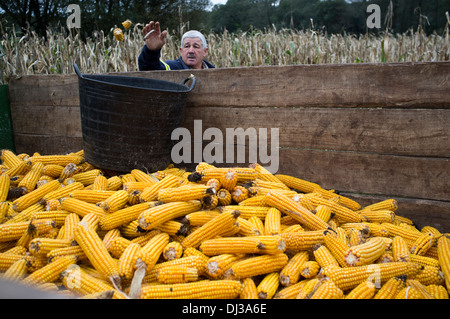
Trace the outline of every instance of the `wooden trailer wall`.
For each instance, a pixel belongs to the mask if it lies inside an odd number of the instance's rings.
[[[203,131],[209,128],[218,128],[223,132],[228,128],[266,128],[270,134],[270,128],[279,128],[279,173],[291,175],[318,183],[325,188],[334,189],[364,205],[388,198],[396,198],[399,203],[399,214],[413,219],[419,227],[431,225],[450,233],[450,62],[432,63],[319,65],[281,66],[176,71],[130,72],[125,75],[147,77],[180,83],[192,73],[197,77],[197,85],[189,96],[187,112],[183,126],[193,132],[194,120],[201,120]],[[52,154],[81,150],[82,144],[78,90],[78,78],[74,75],[24,76],[9,83],[16,152]]]

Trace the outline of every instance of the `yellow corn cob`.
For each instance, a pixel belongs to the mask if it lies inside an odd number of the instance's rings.
[[[0,175],[0,202],[6,201],[7,197],[8,197],[8,193],[10,185],[10,176],[6,173],[4,173]]]
[[[266,206],[265,201],[265,195],[254,195],[256,196],[252,196],[238,203],[239,206]]]
[[[336,202],[332,199],[327,199],[320,196],[314,196],[313,197],[314,193],[307,197],[311,202],[314,206],[323,205],[329,207],[335,218],[341,223],[357,223],[361,221],[361,215],[357,212],[342,205]]]
[[[123,186],[122,179],[118,176],[113,176],[109,178],[108,179],[108,185],[107,190],[110,191],[114,191],[118,190]]]
[[[291,188],[303,193],[308,193],[313,192],[315,188],[320,188],[320,185],[295,177],[287,175],[279,174],[275,174],[275,178],[276,177],[283,183],[290,188]]]
[[[74,213],[71,213],[67,215],[64,222],[65,229],[64,234],[64,239],[69,240],[74,240],[74,226],[80,222],[80,219],[78,215]]]
[[[238,261],[243,259],[245,255],[241,254],[221,254],[212,257],[208,259],[206,266],[206,273],[210,278],[217,279],[222,277],[226,271],[230,268],[232,264]]]
[[[433,233],[429,232],[430,233],[424,233],[416,239],[411,249],[411,254],[420,255],[425,255],[428,250],[435,244],[436,240]]]
[[[369,281],[363,281],[363,282],[349,292],[345,297],[345,299],[372,299],[376,291],[376,288],[374,283]]]
[[[142,293],[141,298],[144,299],[218,299],[233,299],[240,295],[241,285],[240,281],[230,280],[215,280],[213,281],[203,280],[189,283],[152,285],[142,288]]]
[[[324,279],[312,278],[314,279],[306,279],[301,281],[302,284],[300,288],[296,297],[296,299],[309,299],[312,295],[322,283]]]
[[[37,237],[39,238],[36,238],[32,239],[29,245],[29,249],[30,253],[35,255],[40,254],[42,254],[47,255],[51,250],[55,249],[68,247],[70,246],[72,242],[68,240],[47,238]]]
[[[16,262],[21,259],[25,258],[27,262],[27,266],[29,269],[34,266],[35,266],[36,261],[36,257],[34,256],[25,256],[18,254],[4,253],[0,253],[0,271],[6,271]]]
[[[320,187],[321,188],[315,188],[313,192],[314,193],[319,193],[322,198],[326,199],[331,200],[354,211],[360,210],[361,206],[358,202],[357,202],[347,197],[338,194],[333,191],[335,190],[327,190]]]
[[[120,176],[122,180],[122,183],[132,182],[136,182],[137,181],[135,177],[130,173],[128,173]]]
[[[270,235],[277,235],[281,233],[281,213],[278,209],[274,208],[270,208],[266,216],[264,224],[265,230],[265,234]]]
[[[73,154],[69,154],[65,155],[34,155],[29,158],[29,160],[33,163],[37,162],[41,162],[46,165],[51,165],[49,164],[65,166],[64,167],[70,163],[74,163],[76,165],[81,164],[84,160],[83,156],[81,156]]]
[[[449,295],[444,286],[431,284],[431,285],[426,286],[426,290],[436,299],[449,299]]]
[[[394,223],[395,225],[406,224],[412,226],[414,226],[414,222],[410,219],[403,216],[395,215],[394,219]]]
[[[393,211],[389,210],[363,210],[359,212],[362,218],[362,219],[368,222],[379,223],[393,223],[395,219],[395,214]]]
[[[373,299],[394,299],[395,297],[400,291],[401,290],[406,287],[406,275],[399,275],[401,276],[396,276],[391,278],[386,281],[376,293],[373,297]]]
[[[218,197],[215,195],[207,195],[200,200],[202,204],[202,208],[207,210],[211,210],[216,208],[217,207],[219,203],[218,201]]]
[[[218,203],[222,206],[230,205],[232,200],[231,193],[227,190],[223,188],[222,188],[217,191]]]
[[[158,192],[162,189],[165,189],[179,187],[181,184],[181,180],[179,177],[172,175],[167,175],[166,177],[150,186],[145,188],[142,192],[140,196],[140,200],[145,202],[156,201],[158,196]]]
[[[236,222],[236,220],[239,216],[239,211],[233,211],[232,213],[224,212],[218,216],[204,224],[184,238],[181,244],[185,247],[198,247],[203,240],[209,239],[222,234],[228,231],[232,230],[233,226]]]
[[[20,197],[13,201],[12,207],[16,212],[20,212],[34,204],[39,202],[46,194],[59,188],[61,184],[56,180],[49,182],[38,188],[37,188],[30,192]]]
[[[258,293],[255,282],[252,278],[248,277],[249,278],[245,278],[241,281],[242,283],[242,289],[239,295],[240,300],[241,299],[259,299]]]
[[[219,180],[215,178],[210,178],[212,179],[209,179],[206,183],[207,186],[212,187],[217,191],[215,192],[219,191],[220,188],[221,190],[221,185]]]
[[[172,220],[164,223],[156,227],[155,229],[159,230],[168,234],[172,236],[177,236],[179,235],[186,236],[188,229],[185,224],[182,223],[174,220]],[[136,226],[138,223],[138,221],[136,221]]]
[[[264,221],[268,212],[270,208],[271,207],[263,206],[248,206],[232,205],[229,205],[221,207],[221,209],[223,213],[238,210],[241,218],[247,219],[247,220],[253,216],[257,216],[260,220]]]
[[[131,222],[139,217],[142,212],[161,203],[155,202],[150,202],[148,203],[144,203],[138,204],[124,208],[107,215],[102,216],[99,222],[100,228],[104,230],[110,230],[121,226]]]
[[[394,199],[387,199],[364,207],[362,210],[364,211],[369,210],[369,211],[386,210],[390,210],[394,212],[398,209],[398,202]]]
[[[156,235],[147,242],[139,251],[137,257],[137,262],[143,262],[147,269],[151,269],[155,265],[162,253],[164,248],[169,242],[169,235],[166,233],[161,233]]]
[[[188,267],[184,265],[172,265],[174,266],[165,267],[158,270],[156,275],[158,282],[165,284],[170,284],[185,283],[190,282],[197,281],[198,277],[197,269],[192,267]]]
[[[282,184],[284,188],[288,188],[283,182],[272,173],[264,167],[262,166],[258,163],[254,163],[249,165],[249,168],[253,169],[256,173],[256,178],[254,179],[259,179],[259,180]]]
[[[46,211],[40,211],[34,212],[30,214],[30,219],[32,220],[45,219],[51,220],[55,222],[55,227],[60,227],[64,225],[65,219],[70,213],[70,212],[63,210],[56,210],[50,211],[44,210]]]
[[[386,245],[384,241],[380,238],[371,238],[366,242],[362,244],[350,247],[347,251],[345,255],[345,261],[348,266],[358,266],[370,264],[379,258],[384,253],[386,249]]]
[[[238,180],[238,175],[236,171],[232,168],[231,168],[226,171],[222,171],[222,172],[219,178],[219,182],[221,183],[221,187],[227,190],[231,193],[234,188],[235,187]],[[205,173],[204,171],[201,173]]]
[[[158,191],[158,195],[157,200],[161,201],[165,203],[174,202],[195,200],[199,200],[206,196],[215,194],[214,188],[203,185],[185,185],[183,186],[161,189]]]
[[[101,217],[105,214],[104,210],[100,207],[99,207],[94,204],[83,201],[75,198],[68,197],[64,197],[59,199],[62,209],[70,212],[75,213],[81,217],[83,217],[90,213],[92,213],[99,217]]]
[[[299,294],[301,290],[306,284],[306,283],[310,280],[306,279],[298,282],[289,286],[279,289],[275,295],[274,295],[273,299],[296,299]]]
[[[413,277],[420,271],[421,267],[420,265],[410,262],[393,262],[389,263],[385,263],[341,268],[333,267],[324,268],[324,274],[332,280],[338,287],[344,291],[353,289],[363,281],[369,280],[375,283],[376,287],[382,286],[380,285],[393,277],[404,275]]]
[[[270,206],[278,209],[282,212],[298,221],[301,225],[306,227],[312,230],[324,230],[328,228],[328,225],[322,220],[308,210],[303,207],[294,201],[290,198],[275,191],[270,191],[266,196],[266,204]]]
[[[71,178],[73,175],[81,172],[81,169],[74,163],[68,163],[63,169],[61,172],[58,177],[58,180],[61,182],[68,178]]]
[[[97,203],[105,200],[115,193],[115,191],[102,191],[83,189],[78,189],[80,190],[75,190],[70,193],[69,197],[84,201],[90,203],[96,204]]]
[[[92,187],[92,190],[97,191],[106,191],[108,188],[108,179],[103,175],[98,175],[94,180]]]
[[[440,267],[439,260],[436,258],[424,256],[416,255],[410,255],[409,257],[411,262],[413,262],[419,264],[423,266],[427,266]]]
[[[272,299],[276,292],[279,286],[279,280],[280,276],[278,272],[274,272],[266,275],[264,277],[261,281],[257,287],[257,291],[258,293],[259,299]]]
[[[422,270],[413,279],[417,280],[424,285],[428,285],[432,284],[441,285],[445,283],[445,280],[444,275],[440,268],[441,267],[429,266],[424,266]]]
[[[21,163],[23,160],[19,157],[13,152],[12,151],[7,149],[3,149],[1,152],[1,157],[2,163],[6,166],[10,168],[15,166]]]
[[[52,282],[56,281],[59,277],[61,272],[65,270],[67,267],[76,263],[76,257],[72,256],[66,256],[57,259],[41,268],[33,272],[22,281],[22,282],[26,284],[35,285]]]
[[[406,240],[413,241],[413,242],[422,234],[418,231],[416,231],[411,229],[407,229],[401,226],[392,224],[390,223],[382,223],[381,225],[387,229],[389,233],[390,236],[400,236],[404,238]]]
[[[95,269],[99,271],[105,278],[110,280],[115,286],[120,286],[120,279],[117,262],[113,259],[104,245],[97,233],[81,221],[80,223],[75,226],[74,233],[74,238],[78,244],[83,250],[89,260]]]
[[[237,203],[238,203],[248,198],[249,197],[249,193],[247,189],[245,187],[241,186],[238,185],[233,188],[231,194],[233,200]]]
[[[363,230],[355,229],[350,229],[348,232],[348,242],[350,247],[362,244],[365,242],[365,237],[363,233]]]
[[[263,255],[254,257],[250,257],[240,261],[235,262],[226,273],[225,276],[228,276],[239,279],[261,275],[263,275],[281,270],[288,262],[288,256],[282,252],[281,254],[269,255]]]
[[[334,214],[332,214],[331,209],[327,206],[323,205],[319,205],[311,212],[315,213],[315,215],[321,219],[326,222],[328,222]]]
[[[133,169],[131,172],[131,173],[135,178],[136,180],[140,182],[144,182],[149,184],[153,184],[159,181],[157,179],[150,174],[148,174],[138,169]]]
[[[128,194],[127,205],[132,206],[137,204],[141,202],[140,198],[141,192],[142,191],[136,190],[133,191],[129,193]]]
[[[178,242],[174,241],[172,241],[165,246],[163,250],[163,255],[164,259],[168,261],[171,260],[179,258],[183,255],[183,249],[182,245]]]
[[[247,221],[253,225],[253,227],[259,235],[265,235],[265,228],[262,219],[257,216],[251,216]]]
[[[158,226],[166,222],[176,218],[182,217],[190,213],[197,211],[201,208],[201,203],[198,201],[190,201],[188,202],[173,202],[155,206],[148,209],[142,212],[138,218],[139,222],[139,227],[144,230],[149,230]]]
[[[2,280],[17,281],[19,281],[23,279],[26,275],[28,271],[27,262],[26,258],[21,258],[14,262],[6,271],[2,276]]]
[[[87,260],[87,257],[84,252],[80,246],[76,245],[77,246],[69,246],[61,248],[57,248],[52,250],[48,252],[46,256],[49,262],[51,262],[54,260],[64,256],[75,256],[77,259],[77,261]]]
[[[62,281],[63,285],[69,290],[79,295],[83,296],[94,293],[99,293],[107,291],[114,291],[112,299],[125,299],[126,297],[124,294],[116,290],[109,284],[103,280],[96,278],[90,274],[80,267],[69,267],[61,273]]]
[[[394,261],[410,261],[410,253],[407,245],[403,237],[399,236],[394,236],[392,243],[392,252]]]
[[[199,276],[204,275],[206,271],[206,264],[209,259],[205,256],[201,256],[197,254],[193,255],[188,255],[184,254],[183,257],[169,261],[157,263],[152,269],[149,269],[143,281],[144,282],[152,282],[157,281],[156,276],[158,271],[166,267],[170,267],[176,265],[183,265],[192,268],[196,268]],[[184,252],[191,250],[188,247]]]
[[[192,227],[204,225],[207,222],[217,216],[221,214],[219,210],[202,210],[200,211],[199,211],[188,214],[184,217],[182,222]]]
[[[395,299],[423,299],[423,296],[421,292],[415,288],[410,286],[408,286],[399,291],[399,292],[395,297]]]
[[[447,288],[447,290],[450,294],[450,239],[443,235],[443,236],[439,237],[437,244],[438,252],[438,258],[440,266],[445,278],[445,284]]]
[[[146,189],[155,185],[154,183],[143,182],[135,181],[130,181],[123,184],[122,189],[130,193],[137,190],[142,192]]]
[[[29,222],[23,221],[24,222],[9,223],[0,225],[0,242],[6,242],[16,240],[20,238],[27,230],[29,226]]]
[[[432,233],[435,239],[439,238],[442,234],[439,230],[434,227],[430,226],[424,226],[420,231],[423,233]]]
[[[308,261],[307,261],[300,266],[300,269],[299,269],[302,276],[303,277],[308,279],[313,277],[317,275],[319,272],[321,268],[319,264],[315,261],[312,260]]]
[[[51,177],[54,178],[58,178],[61,174],[65,167],[60,165],[52,164],[48,164],[44,166],[43,170],[42,175],[46,175]]]
[[[280,283],[284,286],[288,286],[297,283],[300,277],[301,273],[301,266],[309,260],[308,251],[300,251],[295,254],[290,258],[288,262],[283,268],[280,273]]]
[[[339,288],[334,282],[330,281],[323,281],[312,294],[310,298],[311,299],[342,299],[344,295],[342,289]]]
[[[108,250],[111,245],[112,241],[116,238],[121,236],[121,232],[120,230],[116,228],[116,229],[109,230],[105,232],[101,232],[105,235],[103,235],[103,239],[102,241],[105,246],[107,249]]]
[[[325,236],[323,231],[309,231],[291,232],[287,232],[285,231],[280,234],[281,238],[285,241],[286,245],[286,249],[296,251],[304,250],[308,250],[312,248],[316,244],[324,243]]]
[[[114,212],[122,208],[127,204],[128,200],[128,192],[124,190],[119,190],[114,192],[114,194],[109,197],[104,201],[97,203],[97,206],[101,207],[105,212],[109,214]]]
[[[75,180],[77,182],[79,182],[86,186],[93,184],[97,176],[101,175],[103,174],[101,170],[97,169],[93,169],[88,171],[74,174],[71,178]]]
[[[329,249],[323,244],[315,244],[312,248],[314,257],[320,266],[322,268],[334,266],[338,267],[340,266],[338,262]]]
[[[51,192],[50,192],[43,196],[40,202],[41,204],[45,204],[46,201],[53,199],[57,199],[70,196],[74,191],[83,189],[84,187],[83,183],[75,182],[71,184],[63,187],[61,187]]]
[[[136,243],[132,243],[126,247],[124,251],[121,255],[118,262],[119,271],[119,275],[124,278],[130,280],[133,278],[134,271],[135,269],[135,265],[138,257],[138,253],[141,248],[142,247],[138,244]]]
[[[111,241],[110,246],[107,250],[114,258],[120,258],[120,257],[126,248],[132,243],[129,239],[120,236],[116,238],[115,238]]]
[[[60,203],[58,199],[49,199],[51,200],[47,200],[45,204],[45,210],[49,211],[58,210],[62,210]]]

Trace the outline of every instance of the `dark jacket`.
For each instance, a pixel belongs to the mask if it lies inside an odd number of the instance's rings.
[[[173,70],[190,69],[190,67],[185,64],[180,56],[177,60],[170,60],[163,62],[161,59],[161,50],[154,51],[150,50],[144,45],[138,60],[139,71],[157,70]],[[209,61],[204,60],[205,65],[209,68],[216,68]]]

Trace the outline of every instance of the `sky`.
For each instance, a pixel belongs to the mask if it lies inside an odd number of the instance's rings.
[[[212,5],[219,4],[224,4],[228,1],[226,0],[210,0],[212,4]]]

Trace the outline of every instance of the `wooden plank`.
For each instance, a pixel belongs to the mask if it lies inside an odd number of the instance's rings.
[[[439,201],[427,200],[412,198],[407,198],[387,196],[379,196],[363,194],[347,193],[343,192],[342,195],[351,198],[362,205],[363,207],[389,198],[393,198],[397,200],[399,208],[395,213],[400,216],[406,217],[412,220],[418,229],[420,229],[425,226],[431,226],[435,227],[442,232],[450,232],[450,220],[449,216],[450,212],[450,202],[446,201]]]
[[[78,80],[76,75],[69,74],[71,75],[29,75],[10,80],[9,85],[11,99],[11,109],[18,105],[27,106],[45,105],[52,106],[79,106],[79,101]]]
[[[238,108],[206,107],[204,108],[188,108],[183,126],[194,132],[194,120],[199,120],[203,131],[209,128],[218,128],[224,136],[227,128],[235,129],[240,128],[244,129],[255,128],[257,133],[261,129],[266,129],[269,133],[272,128],[279,128],[279,147],[291,147],[343,151],[368,152],[372,153],[438,157],[450,157],[450,124],[450,109],[374,109],[360,108],[356,109],[340,108],[280,108],[258,107]]]
[[[291,107],[308,106],[331,107],[371,107],[444,108],[450,105],[450,62],[428,62],[423,63],[335,64],[249,67],[197,70],[129,72],[123,73],[109,73],[113,75],[138,76],[166,80],[180,83],[192,73],[197,77],[197,84],[189,97],[189,105],[200,107],[206,106],[237,107],[262,106]],[[77,75],[29,75],[10,81],[11,104],[46,105],[45,101],[51,101],[50,105],[76,105],[78,100]]]
[[[236,107],[263,106],[290,107],[309,106],[332,107],[371,107],[444,108],[450,106],[450,62],[429,62],[427,63],[385,63],[276,66],[250,67],[201,70],[129,72],[125,75],[140,76],[179,82],[192,73],[197,77],[197,84],[189,97],[189,105],[200,107],[207,106]]]
[[[58,136],[46,135],[20,134],[15,134],[14,138],[16,147],[17,154],[24,153],[31,155],[35,152],[40,153],[44,155],[57,154],[62,154],[79,151],[83,146],[81,137]]]
[[[430,158],[399,156],[383,155],[349,152],[291,149],[280,149],[280,173],[296,176],[317,183],[325,188],[341,191],[379,195],[384,195],[446,201],[450,200],[450,158]]]
[[[52,105],[38,106],[32,106],[16,105],[12,110],[14,130],[15,134],[25,134],[44,135],[57,136],[82,137],[81,118],[79,106],[56,106]]]

